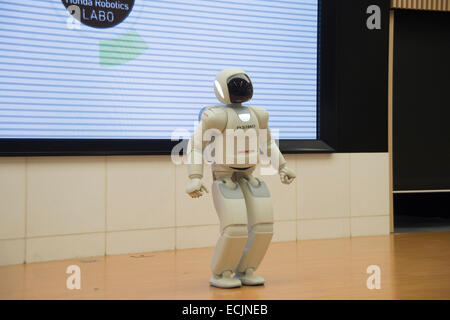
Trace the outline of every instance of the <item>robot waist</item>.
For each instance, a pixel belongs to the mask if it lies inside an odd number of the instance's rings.
[[[257,165],[248,165],[250,164],[244,165],[225,165],[221,164],[213,163],[212,167],[212,171],[215,172],[226,172],[230,173],[237,172],[249,173],[253,172],[256,166]]]
[[[254,166],[244,167],[239,168],[237,167],[232,167],[230,166],[231,169],[240,170],[242,171],[247,170],[253,167]]]

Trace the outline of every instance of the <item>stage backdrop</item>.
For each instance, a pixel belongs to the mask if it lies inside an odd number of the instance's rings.
[[[213,89],[214,76],[221,70],[228,67],[239,67],[250,73],[255,89],[252,104],[266,108],[271,114],[271,127],[280,129],[280,139],[316,139],[316,96],[318,0],[305,0],[290,2],[250,1],[208,1],[78,0],[48,1],[3,1],[0,16],[0,69],[2,76],[0,83],[0,138],[97,138],[170,139],[174,129],[192,132],[200,109],[205,106],[217,104]]]

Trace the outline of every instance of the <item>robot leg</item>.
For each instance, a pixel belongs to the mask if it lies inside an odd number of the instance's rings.
[[[215,208],[218,214],[220,222],[221,235],[214,251],[211,263],[211,268],[213,275],[210,281],[210,285],[222,288],[231,288],[241,286],[241,280],[231,277],[238,264],[247,240],[247,214],[244,196],[239,185],[231,181],[230,176],[213,181],[212,192]]]
[[[243,192],[245,199],[248,215],[248,239],[243,254],[236,270],[236,277],[239,278],[244,285],[260,285],[264,284],[264,278],[253,274],[263,259],[271,241],[273,233],[273,213],[272,204],[269,191],[266,184],[260,179],[257,179],[250,175],[247,179],[245,178],[240,179],[239,183]]]

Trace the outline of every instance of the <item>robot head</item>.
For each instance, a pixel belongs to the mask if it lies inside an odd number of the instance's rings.
[[[218,73],[214,82],[214,86],[215,94],[219,101],[225,104],[240,103],[246,102],[252,98],[253,92],[253,88],[252,83],[248,75],[243,70],[236,68],[227,68]]]

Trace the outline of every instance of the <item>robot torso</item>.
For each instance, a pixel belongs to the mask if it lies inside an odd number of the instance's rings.
[[[210,129],[216,133],[213,137],[207,144],[211,149],[211,154],[214,163],[233,168],[246,168],[254,166],[259,162],[260,146],[261,140],[265,141],[265,134],[261,128],[260,119],[264,117],[265,110],[257,107],[235,106],[230,106],[225,105],[221,106],[206,107],[201,116],[202,125],[206,126],[206,129]],[[267,128],[267,124],[262,124],[263,128]]]

